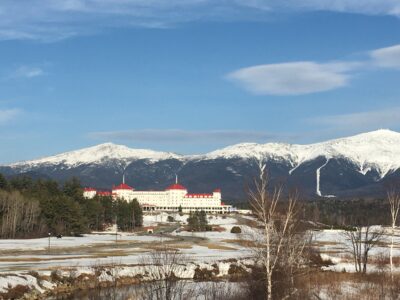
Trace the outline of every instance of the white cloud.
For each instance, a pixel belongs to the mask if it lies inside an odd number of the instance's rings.
[[[398,0],[301,0],[303,1],[295,0],[253,0],[260,7],[264,7],[267,5],[275,10],[284,11],[330,11],[348,13],[354,13],[372,15],[387,15],[400,16],[400,4]],[[247,0],[239,0],[241,3],[246,4]]]
[[[355,63],[326,63],[324,64],[313,62],[304,61],[306,62],[293,62],[261,65],[240,69],[229,74],[227,77],[235,81],[248,90],[256,94],[283,95],[293,95],[306,94],[331,90],[345,86],[349,81],[350,76],[346,73],[354,68],[358,65]]]
[[[364,60],[355,62],[337,61],[330,63],[320,63],[309,61],[288,62],[251,66],[234,71],[227,75],[227,78],[234,81],[252,93],[262,95],[299,95],[327,91],[339,88],[347,85],[355,71],[370,72],[380,68],[385,68],[400,69],[400,44],[387,47],[381,48],[366,52],[367,56]]]
[[[4,110],[0,110],[0,124],[4,124],[15,119],[17,116],[21,114],[21,110],[17,109],[2,109]]]
[[[26,1],[2,0],[0,4],[0,39],[32,39],[52,41],[61,39],[76,35],[87,34],[111,27],[168,27],[185,22],[211,20],[215,21],[226,20],[258,20],[268,19],[271,13],[314,11],[325,11],[348,12],[375,15],[389,15],[400,16],[400,4],[398,0],[293,0],[154,0],[65,0],[61,1],[51,0],[30,0],[28,5]]]
[[[327,116],[323,116],[314,118],[307,120],[312,124],[316,124],[320,126],[325,126],[337,129],[362,130],[361,131],[369,130],[373,130],[379,128],[400,127],[400,107],[392,107],[394,108],[378,110],[362,112],[358,112],[347,114],[343,114]]]
[[[394,45],[394,46],[383,48],[377,49],[370,52],[370,55],[372,59],[373,64],[380,67],[391,68],[400,68],[400,45]]]
[[[266,132],[259,131],[245,130],[190,130],[168,129],[136,129],[138,130],[120,131],[92,132],[88,135],[92,138],[102,140],[113,140],[138,142],[161,143],[169,142],[174,143],[207,143],[211,142],[224,143],[236,143],[245,141],[250,142],[264,142],[267,140],[278,137],[278,135]]]
[[[41,76],[45,74],[43,70],[42,69],[38,67],[22,66],[18,68],[11,74],[10,78],[31,78]]]

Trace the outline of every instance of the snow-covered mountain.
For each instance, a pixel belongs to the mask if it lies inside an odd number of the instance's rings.
[[[255,176],[258,160],[266,161],[272,179],[278,181],[284,181],[288,187],[297,187],[307,196],[333,196],[346,197],[364,195],[378,195],[384,192],[384,185],[387,181],[400,176],[400,133],[388,130],[379,130],[359,135],[307,145],[302,145],[279,143],[268,143],[264,144],[246,143],[231,146],[205,154],[187,156],[166,152],[159,152],[151,150],[135,149],[109,143],[35,160],[15,163],[7,166],[0,167],[0,171],[10,176],[24,172],[37,177],[50,177],[62,181],[72,176],[79,176],[85,185],[107,188],[120,181],[123,173],[128,182],[140,189],[161,189],[173,180],[175,172],[179,174],[182,182],[187,185],[190,190],[202,192],[218,187],[222,187],[228,197],[240,199],[244,197],[244,183]]]
[[[287,161],[292,165],[291,174],[298,167],[305,162],[310,161],[319,157],[325,157],[326,159],[339,158],[347,159],[357,165],[360,173],[364,174],[373,169],[379,173],[380,179],[389,173],[400,168],[400,133],[389,130],[383,129],[376,131],[365,133],[350,137],[332,140],[325,142],[307,145],[302,145],[278,143],[269,143],[265,144],[247,143],[235,145],[209,153],[203,157],[209,158],[224,158],[226,159],[235,157],[246,158],[257,158]]]
[[[183,157],[176,154],[168,152],[161,152],[144,149],[135,149],[129,148],[123,145],[118,145],[111,143],[105,143],[96,146],[60,154],[35,160],[18,162],[10,165],[10,167],[17,168],[29,169],[45,165],[56,165],[63,164],[69,167],[74,167],[86,164],[100,164],[109,162],[111,160],[119,161],[125,164],[129,164],[131,162],[136,160],[145,159],[153,162],[162,160],[173,159],[180,159]]]

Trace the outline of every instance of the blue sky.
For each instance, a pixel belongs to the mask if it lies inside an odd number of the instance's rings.
[[[185,153],[201,153],[239,142],[259,142],[280,141],[296,143],[308,143],[383,128],[400,130],[400,103],[399,94],[400,64],[400,3],[392,0],[353,1],[349,0],[317,1],[283,1],[174,0],[68,0],[64,1],[46,0],[18,1],[5,0],[0,3],[0,144],[0,162],[5,163],[44,156],[110,141],[128,146]]]

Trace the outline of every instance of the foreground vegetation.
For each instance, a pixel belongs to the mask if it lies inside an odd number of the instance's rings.
[[[201,263],[193,270],[193,259],[184,256],[181,246],[174,241],[167,242],[161,238],[158,247],[155,242],[140,264],[122,264],[93,266],[91,274],[83,275],[72,268],[69,275],[54,273],[49,280],[58,287],[101,288],[110,288],[114,291],[124,284],[138,284],[136,292],[152,295],[150,299],[194,299],[201,297],[212,299],[399,299],[399,281],[397,257],[393,258],[393,237],[391,244],[382,240],[383,232],[381,226],[370,226],[379,220],[379,213],[389,219],[384,223],[395,229],[400,203],[400,196],[396,191],[387,202],[365,202],[358,200],[347,203],[332,199],[315,203],[300,203],[296,192],[287,196],[282,194],[282,186],[270,187],[265,167],[260,164],[260,177],[256,179],[249,193],[250,203],[254,213],[253,218],[236,217],[244,227],[234,226],[228,229],[238,237],[235,241],[246,253],[245,264],[234,258],[209,264]],[[110,198],[83,199],[79,181],[72,179],[61,186],[53,181],[33,181],[24,176],[7,181],[3,178],[0,185],[0,226],[5,237],[22,236],[37,234],[46,235],[47,231],[54,233],[74,234],[94,230],[101,230],[106,225],[117,221],[121,230],[129,231],[142,224],[142,213],[137,202],[114,201]],[[340,272],[326,271],[333,262],[318,253],[310,229],[332,227],[345,229],[339,233],[347,242],[346,249],[350,264],[354,263],[356,273],[347,273],[348,265]],[[190,214],[187,220],[187,230],[193,233],[186,241],[194,243],[196,231],[204,232],[211,229],[206,213],[199,211]],[[372,249],[379,245],[391,249],[390,256],[369,257]],[[190,291],[190,285],[193,281],[208,282],[204,291]],[[213,290],[213,282],[235,282],[234,288],[223,290],[220,285]],[[171,215],[166,219],[170,223],[176,222]],[[109,283],[100,283],[101,278],[108,278]],[[367,265],[372,263],[375,267],[367,269]],[[374,204],[382,208],[379,212]],[[17,292],[10,288],[9,293]]]

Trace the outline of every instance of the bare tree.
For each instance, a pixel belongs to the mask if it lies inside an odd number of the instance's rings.
[[[250,203],[253,211],[261,225],[261,229],[251,237],[253,244],[253,248],[258,259],[262,264],[265,270],[266,299],[273,299],[273,274],[279,262],[286,256],[286,262],[291,264],[297,262],[304,247],[299,247],[291,248],[292,242],[294,242],[296,205],[298,196],[296,193],[288,197],[285,211],[281,213],[278,212],[277,206],[282,197],[282,186],[275,187],[271,193],[269,190],[269,179],[266,170],[266,166],[261,160],[259,163],[259,178],[254,179],[254,187],[249,191]]]
[[[393,188],[388,191],[387,195],[389,203],[390,208],[391,220],[391,235],[390,256],[390,266],[391,278],[393,282],[393,257],[394,237],[394,233],[400,208],[400,193],[394,188]]]
[[[196,283],[198,291],[196,295],[196,299],[211,300],[228,300],[226,299],[234,300],[245,299],[246,297],[244,290],[240,288],[240,285],[234,283],[234,284],[228,282],[222,281],[219,282],[213,281],[209,282]]]
[[[39,219],[40,211],[39,202],[33,199],[27,199],[17,191],[9,192],[0,191],[0,238],[14,238],[18,235],[23,235],[31,233],[39,223]]]
[[[306,268],[302,268],[306,262],[305,259],[305,251],[306,245],[310,247],[312,239],[312,234],[308,232],[294,232],[294,227],[292,227],[286,238],[284,250],[282,254],[282,259],[279,260],[281,264],[281,269],[286,273],[290,280],[290,289],[288,289],[289,294],[295,293],[294,287],[295,285],[294,279],[299,276],[304,275],[308,272]],[[307,264],[309,263],[307,259]]]
[[[156,300],[181,300],[190,298],[190,290],[185,289],[186,281],[180,280],[180,276],[184,271],[188,262],[188,258],[176,249],[170,249],[165,246],[151,252],[142,258],[143,265],[144,263],[147,276],[153,281],[149,284],[144,286],[146,290],[147,299]]]
[[[361,273],[366,273],[367,271],[368,257],[370,250],[376,246],[383,236],[383,230],[369,225],[365,226],[359,225],[352,230],[347,230],[343,232],[343,236],[350,241],[350,246],[349,244],[350,252],[353,257],[354,264],[356,272]]]

